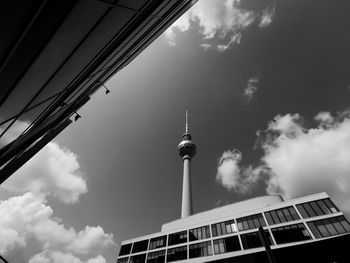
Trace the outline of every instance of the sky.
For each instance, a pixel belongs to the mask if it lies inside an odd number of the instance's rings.
[[[181,209],[182,161],[177,152],[177,146],[185,129],[185,109],[189,110],[190,132],[199,150],[191,163],[194,213],[257,196],[268,194],[279,194],[288,199],[325,191],[346,214],[350,216],[350,59],[349,2],[345,0],[334,1],[288,0],[199,0],[197,4],[187,12],[133,61],[105,84],[111,91],[107,96],[101,88],[79,112],[82,117],[71,125],[0,187],[0,251],[10,262],[51,263],[94,263],[115,262],[122,240],[160,231],[162,224],[180,218]],[[27,123],[25,119],[19,121],[5,140],[11,140]]]

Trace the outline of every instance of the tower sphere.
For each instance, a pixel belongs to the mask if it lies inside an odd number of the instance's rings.
[[[182,158],[187,155],[191,157],[189,158],[193,158],[195,156],[197,149],[197,148],[194,142],[189,139],[184,138],[179,144],[178,146],[178,150],[179,154]],[[184,136],[185,137],[186,133]]]

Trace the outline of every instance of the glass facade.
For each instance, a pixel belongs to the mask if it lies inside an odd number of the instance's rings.
[[[330,199],[322,199],[324,200],[319,200],[301,204],[297,205],[297,208],[301,214],[303,218],[307,218],[312,217],[324,215],[338,212],[339,211],[331,201]]]
[[[159,263],[172,262],[187,259],[197,258],[243,250],[262,247],[263,245],[260,239],[257,228],[264,227],[270,245],[277,245],[310,240],[312,239],[311,232],[315,239],[319,239],[343,234],[350,233],[350,225],[344,216],[334,216],[333,214],[339,211],[331,201],[327,198],[272,210],[243,217],[228,220],[181,231],[162,235],[139,241],[122,245],[119,254],[121,258],[117,259],[117,263]],[[310,217],[329,215],[325,218],[316,220]],[[300,215],[307,222],[292,222],[297,220],[301,220]],[[284,223],[282,226],[275,225]],[[167,247],[177,245],[177,247]],[[296,213],[298,209],[300,214]]]
[[[217,239],[213,241],[214,251],[215,254],[220,254],[235,251],[241,250],[241,247],[239,241],[238,236],[233,236],[231,237],[224,238],[220,239]]]
[[[237,224],[238,228],[240,231],[245,230],[247,230],[261,227],[266,225],[265,221],[261,213],[249,216],[240,218],[237,219]]]
[[[262,247],[263,245],[260,239],[259,234],[258,232],[252,232],[254,233],[250,233],[242,235],[241,236],[242,244],[244,249],[249,249],[253,248]],[[269,243],[269,245],[272,245],[273,243],[270,234],[268,230],[265,230],[265,234],[267,235]]]
[[[308,222],[308,225],[313,234],[314,234],[315,238],[319,238],[332,236],[345,233],[350,232],[350,225],[348,221],[346,220],[344,216],[339,216],[341,217],[334,217],[332,218],[319,220],[311,222]]]
[[[228,234],[232,233],[237,232],[237,227],[235,221],[236,220],[229,220],[224,222],[218,223],[211,225],[212,229],[212,234],[214,237]]]
[[[165,261],[165,250],[161,250],[161,251],[152,252],[148,253],[147,259],[147,263],[164,263]]]
[[[287,222],[291,221],[298,220],[300,219],[294,207],[290,206],[285,208],[269,211],[264,213],[269,225],[272,225]]]
[[[146,254],[143,254],[139,255],[135,255],[130,257],[130,259],[129,263],[144,263],[146,258]]]
[[[117,263],[128,263],[129,259],[129,257],[125,257],[127,258],[121,258],[117,260]]]
[[[167,262],[175,261],[180,260],[187,259],[187,246],[180,246],[182,247],[178,247],[170,249],[167,250]]]
[[[301,224],[297,224],[274,228],[272,230],[273,235],[277,244],[281,244],[293,242],[302,241],[311,239],[311,237],[304,224],[300,223]]]
[[[123,246],[122,244],[119,254],[119,256],[130,254],[132,246],[132,244],[124,244]]]
[[[210,238],[210,231],[209,226],[204,226],[202,227],[201,227],[189,230],[189,241],[194,241],[203,239]]]
[[[148,249],[148,240],[145,240],[141,241],[135,242],[132,248],[132,253],[140,252],[145,251]]]
[[[180,232],[179,232],[172,234],[169,235],[169,241],[168,239],[169,245],[174,245],[187,242],[187,231],[182,231]]]
[[[152,238],[150,241],[149,251],[150,250],[158,248],[165,247],[166,245],[167,236],[162,236],[160,237]]]
[[[209,256],[213,254],[212,249],[211,241],[207,241],[207,242],[193,244],[189,246],[189,258],[194,258],[198,257]]]

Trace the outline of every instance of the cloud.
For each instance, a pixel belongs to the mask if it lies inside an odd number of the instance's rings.
[[[213,47],[222,52],[228,49],[233,44],[239,44],[241,40],[243,31],[257,21],[259,28],[266,28],[272,21],[276,10],[275,5],[269,5],[264,9],[260,11],[247,10],[247,9],[241,7],[241,0],[224,0],[220,1],[206,0],[200,0],[187,12],[183,15],[171,26],[165,31],[165,37],[170,45],[176,45],[176,33],[188,31],[193,23],[197,23],[199,27],[199,32],[206,42],[204,46],[206,48],[209,46]],[[211,40],[214,40],[214,38],[220,42],[219,44],[215,43],[207,43]]]
[[[243,97],[244,95],[249,103],[255,92],[258,90],[259,78],[255,77],[251,77],[248,81],[247,87],[244,90]]]
[[[83,255],[98,256],[99,253],[110,246],[114,246],[113,235],[104,232],[103,228],[99,226],[86,226],[82,231],[77,231],[73,228],[68,228],[62,224],[60,219],[53,217],[53,211],[51,207],[47,205],[46,201],[42,196],[38,196],[32,193],[28,193],[18,196],[12,197],[0,203],[0,253],[4,254],[10,251],[17,246],[26,247],[28,240],[35,240],[44,251],[33,257],[33,262],[56,262],[51,258],[47,256],[51,260],[45,261],[43,255],[47,254],[54,255],[46,251],[58,251],[62,254],[73,255]]]
[[[189,30],[190,28],[190,14],[188,13],[186,13],[180,17],[176,22],[176,25],[172,25],[169,29],[164,32],[166,38],[169,44],[169,45],[173,46],[176,45],[176,41],[175,40],[176,36],[176,32],[174,31],[180,32],[184,32]]]
[[[101,226],[94,227],[86,226],[84,230],[82,230],[75,234],[74,240],[71,243],[67,248],[67,249],[76,253],[82,254],[97,253],[103,249],[104,247],[108,247],[109,245],[113,244],[113,236],[109,234],[106,234]]]
[[[274,5],[268,5],[262,12],[262,16],[261,14],[259,26],[261,28],[265,28],[271,24],[273,20],[276,10],[276,6]]]
[[[21,194],[0,202],[0,254],[13,254],[17,250],[26,251],[24,256],[33,255],[33,245],[37,254],[31,257],[29,262],[34,263],[44,262],[53,263],[57,262],[88,263],[103,263],[107,262],[99,253],[115,245],[112,234],[105,233],[101,226],[87,226],[79,232],[72,227],[66,227],[59,218],[53,217],[53,210],[47,203],[47,196],[53,196],[68,204],[79,201],[80,195],[87,192],[87,187],[84,175],[81,171],[77,155],[54,142],[50,142],[38,153],[0,186],[11,193]],[[24,121],[17,121],[13,126],[1,139],[0,145],[8,144],[17,137],[28,127],[28,123]],[[0,132],[5,128],[0,127]]]
[[[13,193],[20,193],[33,192],[47,196],[51,195],[66,203],[72,203],[77,202],[81,194],[87,193],[87,188],[86,181],[80,169],[77,155],[67,149],[62,148],[61,146],[54,142],[50,142],[40,151],[8,179],[2,184],[2,189],[3,188]],[[28,122],[18,121],[15,124],[4,137],[2,143],[8,143],[14,139],[28,126]]]
[[[42,252],[38,254],[37,254],[31,258],[30,257],[29,263],[63,263],[61,262],[68,263],[106,263],[106,261],[104,257],[100,255],[94,258],[92,258],[86,261],[83,261],[79,258],[70,253],[65,253],[58,251],[52,251],[46,250]]]
[[[240,163],[242,159],[242,155],[240,151],[235,149],[233,150],[229,150],[224,152],[220,158],[218,162],[216,181],[229,190],[244,194],[250,192],[255,184],[258,182],[260,172],[260,168],[254,170],[251,166],[244,168],[246,167],[240,167]]]
[[[302,116],[298,114],[279,115],[270,122],[266,130],[258,132],[258,145],[264,152],[259,164],[253,168],[248,167],[251,171],[240,167],[241,154],[236,152],[229,158],[230,164],[225,167],[218,166],[218,172],[222,173],[220,181],[227,188],[239,191],[242,187],[249,190],[256,185],[256,172],[260,170],[259,180],[263,180],[266,184],[266,191],[270,194],[283,194],[286,199],[325,191],[333,198],[343,211],[350,213],[350,115],[348,111],[338,113],[334,116],[328,112],[321,112],[315,116],[315,121],[319,124],[314,128],[306,128]],[[241,177],[254,179],[240,180]]]
[[[318,114],[315,118],[318,123],[318,127],[307,129],[303,126],[300,115],[290,115],[280,116],[271,123],[265,133],[278,132],[268,140],[262,142],[262,147],[266,153],[262,160],[271,170],[271,176],[268,182],[267,189],[267,193],[282,193],[288,198],[292,198],[321,191],[325,191],[332,196],[344,211],[350,212],[350,130],[350,121],[348,113],[341,113],[334,117],[329,112],[323,112]]]

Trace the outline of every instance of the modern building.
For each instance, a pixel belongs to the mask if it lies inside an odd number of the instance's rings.
[[[235,203],[192,215],[192,207],[190,183],[190,162],[196,151],[196,147],[189,134],[186,113],[186,131],[178,148],[184,163],[182,208],[181,219],[163,224],[160,232],[123,241],[120,250],[117,263],[154,263],[177,262],[209,262],[226,263],[230,262],[241,263],[286,263],[315,262],[330,263],[350,262],[350,225],[344,215],[331,200],[325,192],[284,201],[281,196],[263,196]]]
[[[5,0],[0,3],[1,22],[0,27],[0,148],[0,184],[10,176],[56,136],[80,117],[79,110],[84,104],[90,101],[90,97],[100,88],[109,90],[105,83],[136,57],[179,17],[194,4],[196,0],[77,0]],[[28,126],[19,131],[15,128],[16,122],[25,120]],[[18,132],[22,134],[10,141],[9,137]]]

